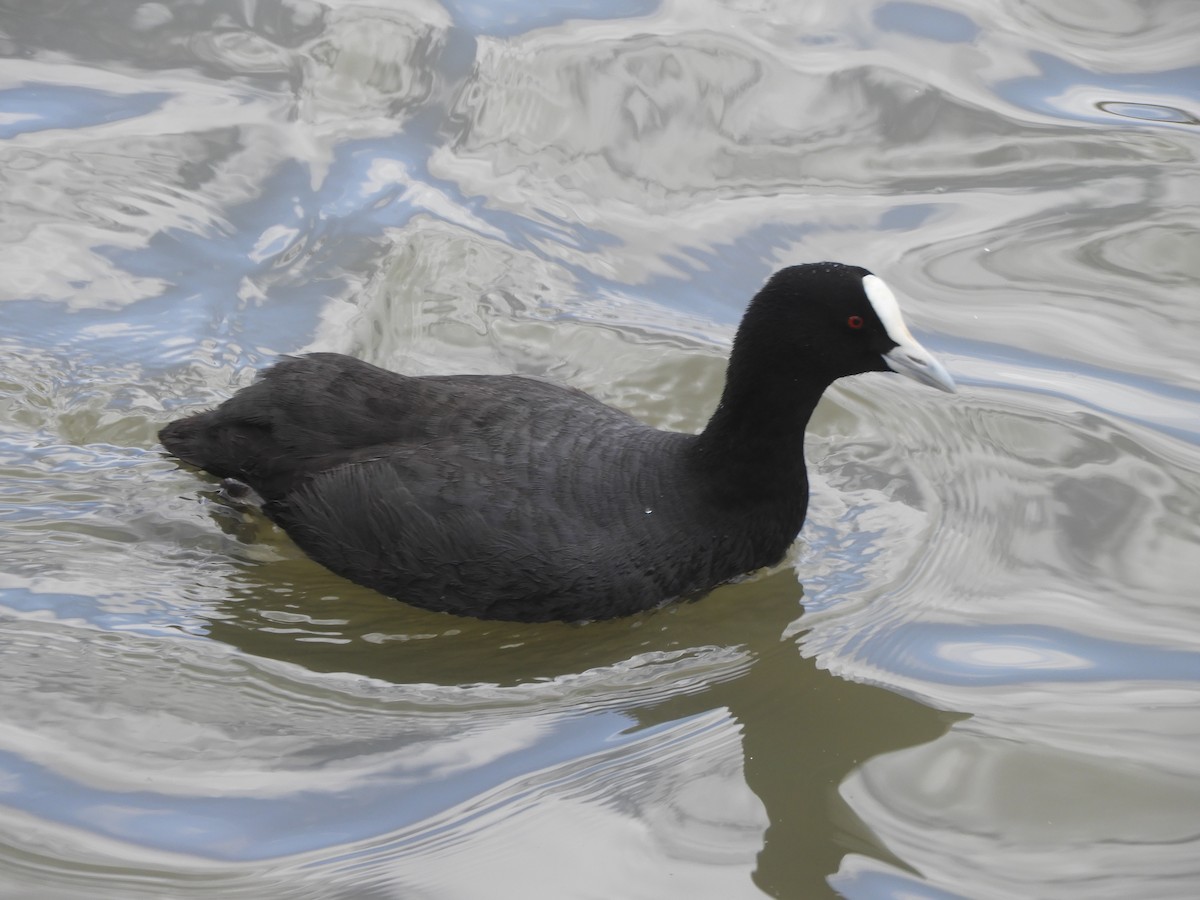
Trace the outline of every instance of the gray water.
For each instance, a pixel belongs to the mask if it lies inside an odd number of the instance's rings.
[[[1200,6],[1192,0],[1030,0],[524,3],[3,0],[0,12],[0,889],[2,897],[517,898],[1193,898],[1200,895],[1200,518]],[[719,392],[728,342],[746,300],[774,267],[822,258],[868,266],[896,287],[914,330],[961,381],[954,397],[881,374],[840,382],[816,413],[808,443],[814,497],[803,535],[785,565],[692,603],[619,621],[580,626],[485,623],[422,612],[348,584],[308,561],[271,525],[219,503],[212,484],[163,457],[154,434],[171,417],[219,402],[283,352],[334,349],[410,373],[522,372],[577,386],[664,428],[700,429]]]

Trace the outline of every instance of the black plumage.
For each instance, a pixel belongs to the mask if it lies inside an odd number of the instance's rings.
[[[755,296],[737,332],[721,401],[701,435],[657,430],[574,389],[518,376],[404,376],[340,354],[321,353],[285,358],[216,409],[172,422],[160,431],[161,442],[173,455],[214,475],[249,485],[261,496],[265,511],[310,557],[351,580],[420,607],[480,617],[535,621],[617,617],[693,595],[781,559],[804,521],[809,493],[803,453],[804,428],[824,389],[837,377],[891,368],[951,390],[949,377],[888,310],[895,302],[863,289],[875,277],[862,268],[826,263],[784,268]]]

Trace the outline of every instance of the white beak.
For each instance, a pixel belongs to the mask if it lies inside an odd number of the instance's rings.
[[[874,275],[866,275],[863,280],[864,290],[888,336],[898,345],[884,355],[884,361],[892,370],[920,382],[948,392],[956,392],[955,382],[943,365],[912,336],[902,318],[898,304],[893,293],[883,280]]]

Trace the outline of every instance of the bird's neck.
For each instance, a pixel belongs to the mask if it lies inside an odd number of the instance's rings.
[[[727,479],[747,485],[771,485],[774,490],[787,490],[789,484],[806,483],[804,452],[805,429],[826,385],[794,377],[781,377],[778,372],[758,374],[761,370],[739,365],[740,360],[731,360],[728,378],[720,402],[694,446],[697,459],[703,464],[718,467]]]

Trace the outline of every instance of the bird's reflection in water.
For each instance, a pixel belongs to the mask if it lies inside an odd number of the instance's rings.
[[[838,786],[855,767],[876,755],[936,739],[955,719],[878,686],[853,683],[822,670],[819,661],[802,656],[794,625],[801,614],[802,589],[790,567],[717,590],[706,598],[623,619],[582,624],[487,622],[422,611],[345,582],[297,554],[266,522],[221,512],[225,530],[238,532],[242,540],[267,537],[279,543],[279,558],[243,569],[233,598],[211,622],[210,636],[255,655],[289,661],[315,671],[344,672],[404,685],[481,686],[480,706],[506,705],[505,716],[545,715],[536,696],[503,689],[581,676],[575,707],[619,709],[629,718],[631,731],[663,725],[714,710],[725,710],[741,726],[745,782],[764,805],[769,821],[753,880],[773,897],[805,886],[801,896],[829,896],[827,881],[848,851],[896,862],[838,796]],[[636,690],[589,674],[615,671],[656,654],[704,658],[699,675]],[[557,694],[556,710],[572,697]]]

